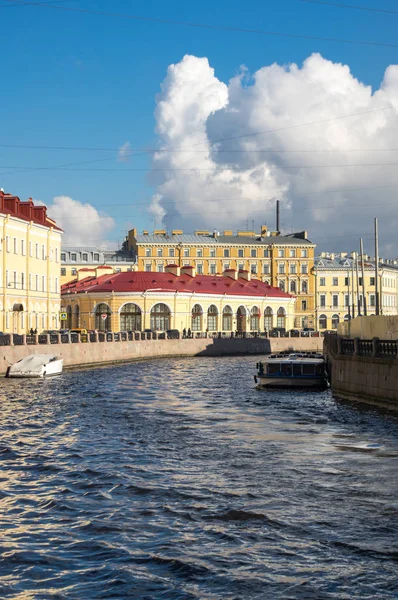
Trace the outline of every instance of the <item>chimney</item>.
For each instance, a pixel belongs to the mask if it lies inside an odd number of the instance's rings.
[[[233,279],[236,280],[238,279],[238,272],[234,269],[227,269],[222,272],[223,277],[228,277]]]
[[[247,270],[239,270],[238,274],[238,278],[241,279],[248,281],[252,280],[251,279],[251,273]]]
[[[82,268],[77,271],[77,281],[80,281],[88,277],[96,277],[96,270],[95,268],[89,269],[91,268]],[[100,273],[103,274],[105,273]]]
[[[172,274],[176,276],[180,276],[181,272],[181,270],[179,266],[175,264],[168,264],[170,265],[166,265],[165,270],[166,273],[168,273]]]
[[[181,235],[183,234],[183,230],[179,229],[174,229],[176,230],[172,230],[171,234],[174,235]]]
[[[341,252],[340,254],[340,258],[342,258],[342,259],[347,257],[347,252]]]
[[[226,236],[231,236],[233,235],[233,231],[231,230],[224,230],[223,235]]]
[[[115,274],[115,270],[111,267],[109,266],[103,265],[95,268],[95,275],[97,278],[104,275],[111,275]]]
[[[276,203],[276,230],[279,234],[280,230],[280,209],[279,200],[277,200]]]
[[[194,278],[196,274],[196,271],[194,267],[190,265],[186,265],[181,267],[181,275],[187,275]]]

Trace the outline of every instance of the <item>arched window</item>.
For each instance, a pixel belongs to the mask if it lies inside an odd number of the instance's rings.
[[[191,327],[192,331],[202,331],[202,320],[203,312],[202,308],[199,304],[195,304],[192,310]]]
[[[126,303],[122,308],[120,312],[120,331],[141,331],[141,310],[136,304],[132,303]]]
[[[282,280],[280,280],[278,284],[280,290],[284,292],[285,290],[285,282]]]
[[[308,293],[308,282],[305,280],[304,279],[301,283],[301,289],[302,293]]]
[[[166,304],[162,303],[158,303],[151,309],[150,318],[151,329],[155,331],[165,331],[170,329],[170,310]]]
[[[96,307],[95,314],[95,329],[99,331],[111,331],[111,310],[109,306],[105,303],[101,303]]]
[[[259,308],[255,306],[251,309],[250,318],[250,330],[253,331],[259,331],[260,329],[260,312]]]
[[[347,313],[344,317],[344,321],[349,321],[350,319],[350,315],[348,314]]]
[[[327,316],[323,314],[319,316],[319,329],[326,329],[327,327]]]
[[[80,326],[80,309],[78,305],[76,305],[74,309],[74,326],[75,328],[79,328]]]
[[[246,317],[247,313],[245,308],[246,307],[240,306],[237,311],[237,316],[236,314],[237,320],[237,331],[240,332],[245,332],[246,330]]]
[[[290,282],[290,292],[292,293],[296,293],[296,282],[297,281],[293,280],[291,281]]]
[[[271,307],[267,307],[265,310],[264,315],[264,330],[266,331],[270,331],[273,327],[273,311]]]
[[[339,316],[338,314],[334,314],[333,316],[332,314],[332,329],[337,329],[337,327],[339,323]]]
[[[286,312],[284,308],[282,307],[281,306],[278,310],[277,315],[277,327],[280,328],[285,328],[286,320]]]
[[[222,330],[225,331],[231,331],[232,329],[232,324],[233,314],[232,310],[230,306],[226,306],[223,310],[222,317]]]
[[[67,329],[71,329],[72,327],[72,308],[69,304],[67,307],[67,316],[66,327]],[[37,326],[37,318],[36,320],[36,328]]]
[[[218,311],[216,306],[215,305],[211,305],[208,309],[207,314],[207,327],[208,331],[217,331],[218,325]]]

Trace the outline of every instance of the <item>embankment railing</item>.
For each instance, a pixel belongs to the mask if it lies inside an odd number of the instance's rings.
[[[324,342],[327,349],[336,355],[373,357],[386,358],[392,358],[394,359],[398,357],[398,340],[381,340],[375,337],[371,340],[362,340],[359,338],[347,338],[341,337],[335,334],[326,334]]]

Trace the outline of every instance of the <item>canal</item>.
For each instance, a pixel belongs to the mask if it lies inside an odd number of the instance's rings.
[[[60,378],[46,381],[0,380],[0,597],[21,600],[115,598],[186,600],[295,598],[310,599],[385,599],[398,597],[397,565],[398,559],[398,418],[381,412],[335,401],[328,392],[255,391],[253,377],[256,358],[222,358],[162,359],[87,370],[65,372]]]

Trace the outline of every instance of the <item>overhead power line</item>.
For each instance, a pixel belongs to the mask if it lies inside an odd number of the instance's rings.
[[[388,14],[394,14],[398,15],[398,11],[394,10],[369,7],[332,2],[321,0],[299,0],[302,2],[331,6],[356,10],[362,11],[383,13]]]
[[[99,11],[88,9],[59,6],[38,2],[24,2],[23,5],[28,6],[40,7],[71,12],[131,20],[135,20],[143,22],[153,22],[166,25],[173,25],[222,31],[228,31],[238,33],[242,33],[289,38],[331,42],[336,43],[343,43],[359,45],[367,45],[385,47],[398,47],[398,44],[371,41],[355,40],[340,38],[332,38],[291,33],[270,31],[257,29],[246,29],[246,28],[185,21],[148,17],[103,11]]]

